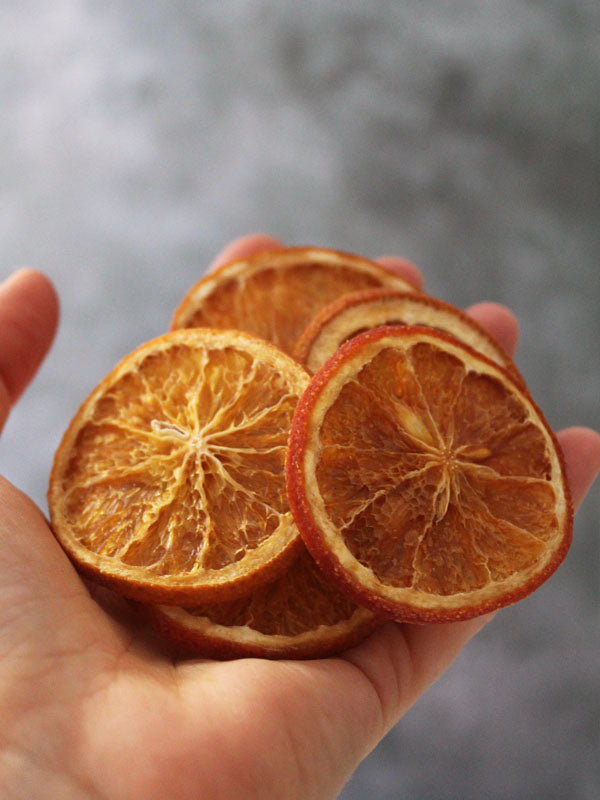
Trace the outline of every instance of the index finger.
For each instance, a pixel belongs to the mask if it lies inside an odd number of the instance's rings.
[[[411,262],[403,258],[393,255],[384,255],[375,259],[376,262],[383,266],[391,272],[395,273],[415,287],[418,291],[424,291],[424,278],[419,268]]]
[[[58,324],[58,299],[53,286],[46,276],[34,269],[22,269],[14,273],[0,285],[0,430],[6,420],[11,406],[25,389],[37,370],[52,342]]]
[[[245,258],[260,252],[283,249],[284,245],[280,240],[267,234],[259,233],[245,235],[235,239],[225,246],[216,257],[208,268],[208,273],[225,264],[235,260]]]

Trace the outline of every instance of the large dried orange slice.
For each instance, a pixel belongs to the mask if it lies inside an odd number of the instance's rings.
[[[420,327],[384,326],[359,335],[342,346],[313,377],[294,414],[287,464],[288,498],[301,534],[321,568],[359,603],[396,619],[435,622],[469,618],[519,600],[542,583],[565,557],[571,538],[572,512],[560,450],[551,430],[525,388],[514,381],[509,372],[447,334]]]
[[[225,599],[247,592],[254,584],[279,574],[295,556],[301,544],[288,505],[283,472],[288,435],[294,407],[309,379],[301,365],[268,343],[240,332],[195,329],[172,332],[146,343],[125,358],[90,395],[74,417],[56,453],[47,494],[53,531],[80,571],[128,596],[151,602],[182,604]]]
[[[249,332],[274,343],[286,352],[291,353],[298,338],[316,313],[342,294],[362,289],[386,286],[409,291],[416,291],[409,283],[378,264],[358,256],[327,249],[313,248],[289,248],[256,254],[246,259],[229,263],[210,273],[191,288],[176,311],[171,325],[172,329],[196,327],[234,328]]]
[[[333,655],[359,642],[378,625],[379,620],[373,613],[356,605],[326,579],[304,547],[299,556],[279,579],[260,586],[244,597],[224,603],[206,604],[187,609],[171,606],[153,606],[149,610],[155,624],[163,635],[177,645],[183,654],[224,659],[249,656],[272,658],[313,658]]]
[[[516,374],[518,374],[512,360],[499,344],[473,319],[456,307],[439,299],[420,294],[402,292],[395,289],[381,288],[356,292],[340,297],[321,311],[309,324],[297,342],[293,354],[313,373],[346,341],[369,329],[388,324],[420,325],[447,332],[464,342]]]

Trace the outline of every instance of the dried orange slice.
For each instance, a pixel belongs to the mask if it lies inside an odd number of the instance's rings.
[[[176,311],[171,325],[172,329],[196,327],[234,328],[249,332],[274,343],[286,352],[291,353],[298,338],[315,314],[340,295],[360,289],[388,286],[408,291],[416,291],[409,283],[377,264],[361,257],[332,250],[315,248],[289,248],[257,254],[246,259],[227,264],[205,276],[189,291]]]
[[[383,325],[397,324],[426,326],[449,333],[518,375],[512,360],[499,344],[472,318],[454,306],[436,298],[419,294],[403,292],[395,289],[381,288],[350,293],[339,298],[321,311],[309,324],[296,344],[293,354],[312,374],[346,341],[367,330]]]
[[[240,332],[195,329],[172,332],[142,345],[119,364],[90,395],[74,417],[55,455],[47,499],[54,533],[81,572],[129,597],[151,602],[185,604],[226,599],[248,591],[254,584],[279,574],[295,556],[301,544],[288,506],[283,471],[290,423],[297,400],[308,382],[308,375],[298,363],[268,343]]]
[[[201,605],[188,609],[171,606],[153,606],[148,610],[158,630],[186,655],[224,659],[249,656],[272,658],[314,658],[334,655],[359,642],[378,625],[379,620],[373,613],[356,605],[327,580],[304,547],[299,556],[279,579],[258,587],[246,596],[229,602]]]
[[[525,388],[504,369],[448,335],[422,327],[383,326],[361,334],[344,345],[319,369],[299,402],[293,419],[287,463],[288,499],[303,539],[322,569],[357,602],[402,621],[437,622],[469,618],[519,600],[548,578],[565,556],[571,539],[572,511],[560,449],[551,430]]]

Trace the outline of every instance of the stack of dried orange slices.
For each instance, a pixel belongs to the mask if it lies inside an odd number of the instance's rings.
[[[145,604],[158,629],[190,654],[223,658],[245,656],[309,658],[334,654],[360,641],[385,618],[423,623],[465,619],[514,602],[537,588],[563,560],[571,540],[572,512],[559,445],[508,355],[482,328],[455,307],[424,295],[377,264],[357,256],[314,248],[292,248],[260,254],[222,267],[193,286],[174,315],[172,330],[132,352],[98,385],[75,415],[56,453],[48,494],[52,530],[81,573]]]

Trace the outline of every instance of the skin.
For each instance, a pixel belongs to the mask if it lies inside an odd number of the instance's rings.
[[[4,799],[139,798],[280,798],[334,798],[357,765],[428,687],[446,670],[465,644],[489,621],[489,617],[453,624],[422,626],[390,623],[339,658],[306,662],[271,662],[253,658],[229,662],[194,661],[176,662],[118,598],[82,582],[54,539],[42,513],[29,498],[0,477],[0,793]],[[0,286],[0,427],[47,352],[57,326],[58,302],[52,286],[42,273],[23,269]],[[600,470],[600,436],[591,430],[574,426],[559,433],[576,507]],[[511,353],[517,345],[518,325],[508,308],[483,302],[468,310]],[[261,250],[282,247],[279,241],[259,234],[231,242],[214,265]],[[380,261],[420,287],[423,280],[416,267],[390,255]]]

